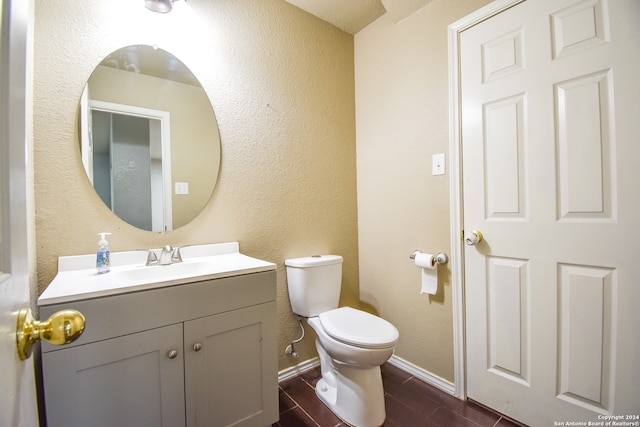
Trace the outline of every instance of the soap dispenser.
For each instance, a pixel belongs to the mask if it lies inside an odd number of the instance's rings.
[[[100,274],[108,273],[110,270],[110,251],[108,242],[104,236],[112,234],[107,232],[103,232],[97,234],[101,237],[98,243],[98,247],[96,261],[96,265],[97,273]]]

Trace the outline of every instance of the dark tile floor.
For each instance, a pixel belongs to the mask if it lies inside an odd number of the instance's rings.
[[[384,427],[416,427],[421,426],[460,427],[514,427],[519,425],[470,401],[462,401],[414,377],[410,374],[386,362],[382,367],[382,374],[385,392],[385,404],[387,416]],[[320,378],[320,368],[316,368],[299,376],[280,383],[280,420],[273,427],[325,427],[346,426],[316,396],[314,388],[316,383]]]

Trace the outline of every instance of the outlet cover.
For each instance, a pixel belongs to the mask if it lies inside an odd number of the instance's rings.
[[[432,157],[432,175],[444,175],[445,173],[445,155],[444,153],[440,153],[438,154],[434,154]]]
[[[175,194],[189,194],[189,186],[188,182],[175,182]]]

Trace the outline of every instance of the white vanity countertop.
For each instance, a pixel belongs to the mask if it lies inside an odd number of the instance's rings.
[[[59,258],[57,275],[38,299],[38,306],[43,306],[131,292],[200,281],[275,270],[276,264],[240,254],[238,242],[227,243],[192,246],[181,248],[183,262],[164,266],[158,265],[146,266],[147,253],[143,251],[119,252],[111,252],[111,272],[98,275],[95,268],[96,254],[64,257]],[[154,249],[159,258],[160,250]]]

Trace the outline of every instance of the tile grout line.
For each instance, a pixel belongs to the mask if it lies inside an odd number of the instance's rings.
[[[309,382],[306,378],[302,377],[302,381],[306,383],[314,392],[315,394],[316,390],[316,389],[314,385]],[[341,426],[346,425],[346,423],[338,417],[340,421],[334,426],[332,427],[337,427]],[[309,415],[313,420],[316,424],[320,424],[318,422]],[[327,406],[322,402],[320,401],[320,404]]]
[[[314,424],[319,427],[322,427],[297,401],[286,391],[284,389],[280,388],[295,404],[295,406],[284,412],[288,412],[296,407],[300,408],[301,411],[311,419]]]
[[[410,376],[410,377],[406,379],[406,380],[402,382],[403,386],[405,384],[414,378],[415,378],[414,376]]]

